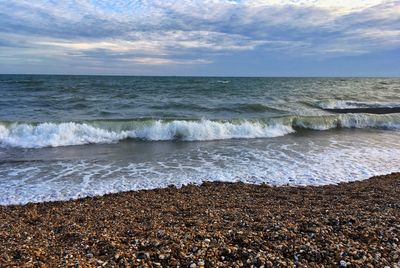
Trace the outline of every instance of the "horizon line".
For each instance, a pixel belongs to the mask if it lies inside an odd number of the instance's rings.
[[[225,75],[138,75],[132,74],[128,75],[120,74],[71,74],[33,73],[0,73],[1,76],[8,75],[15,75],[48,76],[93,76],[116,77],[183,77],[214,78],[212,77],[218,78],[222,77],[229,78],[400,78],[400,75],[394,76],[376,75],[378,76],[358,75],[317,75],[313,76],[313,75],[308,76],[298,75],[289,76],[285,75],[281,76],[261,76],[253,75],[255,76],[247,75],[239,76]]]

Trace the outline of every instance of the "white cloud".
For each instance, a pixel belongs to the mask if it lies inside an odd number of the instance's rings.
[[[119,52],[123,53],[128,52],[136,52],[161,55],[175,54],[179,53],[178,49],[188,50],[193,49],[202,49],[210,51],[231,51],[250,50],[254,49],[258,46],[274,42],[273,41],[259,40],[253,40],[245,36],[234,34],[230,34],[208,31],[155,31],[153,32],[133,32],[128,34],[122,39],[113,39],[109,38],[102,40],[71,41],[60,39],[53,39],[45,38],[32,41],[33,44],[51,47],[60,47],[71,50],[86,50],[103,49],[115,52]]]
[[[273,5],[290,6],[288,5],[297,6],[307,6],[320,8],[331,9],[333,10],[338,9],[348,12],[352,12],[356,10],[360,10],[374,6],[380,4],[385,1],[379,0],[320,0],[245,0],[244,4],[252,6],[269,6]]]
[[[138,57],[136,58],[126,58],[122,59],[122,61],[129,62],[137,64],[150,65],[183,65],[202,64],[208,64],[212,62],[213,61],[201,59],[182,60],[170,59],[162,58],[142,57]]]

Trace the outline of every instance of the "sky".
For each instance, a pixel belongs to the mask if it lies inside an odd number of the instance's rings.
[[[57,74],[144,75],[242,76],[400,76],[400,1],[367,0],[202,0],[173,1],[169,0],[109,0],[0,0],[0,73]]]

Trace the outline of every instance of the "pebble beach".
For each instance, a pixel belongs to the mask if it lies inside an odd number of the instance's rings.
[[[190,185],[179,188],[171,187],[162,189],[135,191],[69,201],[5,206],[0,206],[0,267],[202,267],[400,267],[400,173],[370,178],[363,181],[316,187],[276,187],[238,183],[208,182],[201,185]]]
[[[400,268],[400,0],[281,0],[144,1],[134,0],[36,0],[0,1],[0,268],[110,268],[114,267],[167,268],[282,268]]]

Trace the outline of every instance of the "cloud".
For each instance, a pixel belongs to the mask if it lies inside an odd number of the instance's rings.
[[[171,65],[176,65],[176,64],[180,65],[201,64],[207,64],[212,62],[207,60],[201,59],[197,59],[187,60],[183,59],[183,60],[160,58],[149,58],[137,57],[135,58],[123,58],[122,61],[131,62],[138,64],[151,65],[166,65],[164,64]]]
[[[24,63],[27,57],[55,62],[59,60],[78,61],[87,60],[89,65],[95,62],[110,62],[137,65],[202,65],[217,62],[220,56],[256,51],[262,57],[267,57],[278,51],[287,57],[335,57],[373,53],[393,49],[400,45],[400,1],[370,0],[323,0],[319,1],[311,0],[208,0],[204,1],[196,0],[179,1],[165,0],[117,0],[113,1],[99,0],[80,0],[62,1],[40,0],[36,1],[16,0],[14,1],[0,1],[0,47],[7,47],[7,52],[0,52],[3,58],[8,57],[12,63]]]

